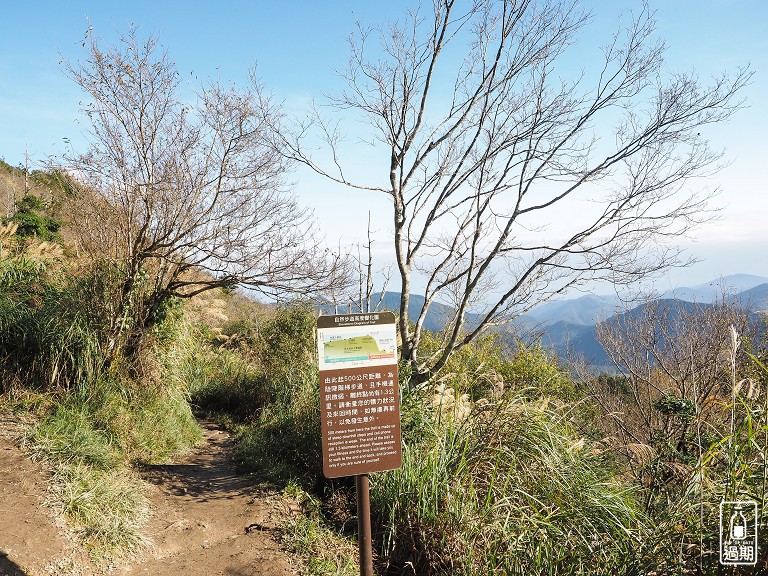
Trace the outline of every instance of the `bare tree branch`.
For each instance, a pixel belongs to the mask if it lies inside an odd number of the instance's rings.
[[[453,352],[490,327],[501,324],[570,287],[600,278],[623,284],[686,261],[681,252],[663,239],[679,237],[710,216],[711,191],[696,189],[693,182],[716,171],[720,158],[700,132],[705,126],[725,120],[742,105],[737,97],[752,75],[746,68],[704,84],[690,74],[668,74],[664,69],[664,44],[654,39],[654,20],[646,6],[609,40],[594,74],[574,75],[562,67],[562,59],[589,18],[573,0],[480,0],[462,5],[452,0],[435,0],[432,15],[411,14],[401,25],[363,31],[352,39],[348,68],[343,74],[350,88],[330,102],[347,115],[356,111],[371,124],[379,147],[387,151],[388,165],[373,183],[348,182],[339,162],[339,131],[319,131],[332,151],[337,176],[319,166],[300,144],[313,125],[305,123],[280,141],[293,157],[328,177],[361,190],[383,191],[392,197],[395,255],[400,278],[400,329],[403,355],[411,361],[418,382],[442,366]],[[443,332],[443,345],[439,355],[421,359],[417,350],[430,304],[449,300],[457,311]],[[408,309],[413,273],[423,274],[426,283],[424,308],[411,326]],[[553,213],[566,210],[571,216],[561,230],[547,230]],[[486,311],[478,325],[465,326],[466,313],[481,308]],[[379,51],[369,58],[370,43]],[[460,65],[453,65],[458,54],[464,55]]]
[[[182,97],[180,77],[173,62],[160,50],[153,36],[142,42],[133,29],[115,47],[105,49],[91,36],[85,63],[65,63],[65,71],[90,97],[85,111],[90,120],[91,147],[85,154],[67,159],[71,173],[81,185],[82,194],[72,216],[83,247],[95,260],[116,263],[124,275],[121,303],[117,314],[127,318],[137,285],[144,285],[148,304],[145,321],[150,323],[156,308],[172,297],[189,297],[212,288],[242,285],[275,297],[289,293],[307,294],[323,291],[341,281],[343,269],[339,258],[322,247],[311,215],[285,190],[286,156],[274,148],[273,130],[279,125],[281,115],[264,92],[252,72],[250,85],[241,91],[215,82],[202,85],[191,103]]]

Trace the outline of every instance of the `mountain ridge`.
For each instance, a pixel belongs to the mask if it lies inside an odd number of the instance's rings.
[[[598,325],[604,322],[622,321],[629,317],[642,314],[646,306],[666,306],[672,316],[699,307],[708,307],[719,302],[750,309],[756,313],[768,311],[768,278],[744,273],[719,278],[693,287],[681,287],[661,294],[657,297],[629,308],[631,302],[623,302],[616,296],[587,294],[576,298],[548,302],[517,318],[505,332],[510,333],[516,331],[531,334],[559,356],[567,358],[575,354],[597,367],[609,366],[609,359],[596,337]],[[445,325],[454,310],[444,303],[433,303],[428,311],[423,325],[426,330],[438,331]],[[372,302],[381,302],[381,309],[398,311],[400,303],[400,292],[388,292],[373,294]],[[412,293],[409,303],[409,316],[413,319],[417,318],[423,308],[425,300],[423,296]],[[482,313],[468,313],[466,319],[467,326],[477,325],[482,319]],[[334,313],[328,304],[320,307],[324,313]],[[692,299],[680,298],[686,295]]]

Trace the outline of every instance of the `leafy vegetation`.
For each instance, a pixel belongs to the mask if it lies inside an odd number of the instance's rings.
[[[374,496],[382,530],[381,551],[390,566],[403,570],[412,565],[418,574],[469,574],[498,572],[525,574],[548,574],[554,566],[562,566],[565,573],[613,574],[634,563],[633,553],[644,527],[630,488],[621,485],[585,440],[574,436],[562,414],[507,393],[500,398],[474,404],[464,418],[443,414],[438,416],[419,444],[406,444],[402,469],[376,477]]]
[[[41,198],[31,194],[26,194],[20,201],[16,202],[16,212],[10,220],[18,225],[17,234],[22,237],[35,237],[43,241],[49,241],[57,239],[58,233],[63,223],[57,219],[44,214],[45,206]]]
[[[209,366],[218,365],[214,377],[202,376],[192,388],[192,402],[211,413],[224,412],[241,423],[235,457],[244,469],[257,471],[266,478],[285,483],[294,478],[302,478],[311,485],[318,480],[322,467],[320,447],[319,396],[317,390],[317,370],[313,355],[315,320],[314,312],[308,303],[279,308],[270,316],[251,323],[241,323],[236,327],[242,332],[232,333],[224,345],[208,352]]]
[[[667,76],[647,8],[636,14],[603,50],[603,74],[567,85],[546,80],[562,51],[574,41],[587,16],[564,5],[475,3],[456,19],[454,3],[437,0],[431,15],[354,39],[347,95],[336,101],[346,118],[356,110],[384,131],[386,188],[348,182],[338,162],[329,172],[311,157],[302,137],[318,127],[335,162],[339,131],[319,118],[289,129],[256,79],[244,90],[204,81],[193,101],[182,101],[178,69],[152,36],[143,41],[134,28],[110,49],[89,33],[83,65],[64,62],[65,73],[89,95],[90,150],[67,159],[72,170],[30,171],[0,162],[0,389],[6,409],[27,410],[36,420],[24,436],[27,449],[53,469],[51,500],[94,557],[104,559],[142,549],[149,504],[136,466],[170,461],[202,437],[192,410],[218,418],[236,433],[235,459],[242,469],[281,487],[298,509],[280,530],[281,542],[313,574],[354,574],[356,505],[350,480],[323,478],[314,311],[311,302],[272,307],[248,305],[234,318],[194,313],[194,300],[204,294],[234,303],[238,284],[275,297],[347,291],[348,263],[313,239],[313,220],[285,189],[289,157],[340,183],[387,192],[393,200],[393,235],[401,293],[399,330],[403,466],[371,477],[376,565],[381,574],[447,575],[514,574],[528,575],[707,574],[718,571],[718,505],[725,500],[749,499],[758,502],[762,534],[768,533],[768,368],[767,335],[760,346],[743,313],[725,305],[677,314],[649,306],[621,323],[604,323],[603,341],[620,374],[577,378],[539,343],[490,334],[491,327],[586,280],[628,282],[681,261],[677,246],[649,247],[706,219],[709,197],[686,192],[685,182],[710,171],[719,161],[698,129],[731,117],[753,72],[743,68],[706,86],[693,76]],[[563,244],[526,246],[516,231],[528,217],[603,179],[617,183]],[[440,65],[447,52],[464,53],[463,65],[453,71],[454,103],[443,111],[429,92],[452,81],[450,66]],[[618,121],[610,150],[588,145],[602,113]],[[360,307],[373,296],[371,237],[367,264],[358,256]],[[425,274],[421,313],[408,316],[416,272]],[[424,329],[430,306],[445,312],[445,328],[438,333]],[[493,276],[505,260],[517,276],[502,292]],[[369,60],[363,42],[379,37],[383,61]],[[768,572],[765,538],[754,573]],[[548,199],[527,192],[539,182],[555,193]],[[492,303],[468,322],[468,311],[489,298]]]
[[[377,568],[381,573],[452,574],[575,574],[708,573],[717,567],[718,505],[725,496],[766,501],[764,456],[766,443],[765,374],[758,354],[724,375],[723,386],[739,388],[734,403],[720,397],[696,436],[702,407],[670,392],[653,401],[662,425],[672,429],[687,423],[688,459],[682,461],[680,447],[623,443],[605,433],[609,417],[595,395],[604,388],[576,380],[539,346],[519,343],[507,350],[499,339],[488,335],[461,349],[427,385],[407,389],[402,400],[403,468],[371,476]],[[293,343],[304,340],[304,354],[267,343],[281,341],[253,337],[249,348],[252,383],[262,382],[272,374],[284,374],[272,383],[282,390],[244,418],[241,410],[229,413],[239,431],[238,458],[243,466],[299,495],[306,515],[283,528],[290,549],[307,557],[306,569],[309,574],[344,573],[341,551],[334,564],[327,551],[339,549],[354,530],[354,495],[346,479],[324,480],[321,474],[316,381],[311,335],[312,310],[285,308],[243,333],[275,334],[283,330],[294,333]],[[636,392],[630,379],[604,374],[596,379],[619,402],[628,402]],[[237,388],[230,382],[219,395],[207,387],[208,399],[230,397]],[[247,357],[228,347],[228,362]],[[288,358],[294,359],[289,373],[281,371]],[[424,346],[438,341],[425,337]],[[243,401],[254,396],[235,395]]]
[[[766,346],[747,346],[733,328],[724,343],[714,328],[704,331],[719,343],[718,367],[707,372],[706,397],[693,394],[683,373],[648,366],[655,393],[645,399],[640,392],[644,383],[633,376],[604,375],[579,382],[538,344],[514,341],[510,346],[493,334],[476,339],[456,352],[426,384],[402,387],[403,468],[371,476],[376,564],[381,573],[452,574],[615,574],[711,572],[717,564],[717,515],[720,500],[746,498],[766,504],[766,441],[768,437]],[[39,418],[25,438],[30,450],[55,468],[52,500],[97,559],[141,550],[147,509],[143,483],[132,470],[133,464],[163,462],[191,447],[201,436],[191,408],[218,417],[237,434],[235,457],[243,469],[283,487],[302,512],[280,528],[283,547],[303,559],[307,574],[345,574],[355,572],[355,493],[347,479],[328,480],[322,477],[318,387],[314,337],[315,311],[309,303],[244,311],[236,321],[190,321],[181,303],[171,301],[135,360],[110,347],[109,315],[102,314],[122,276],[119,267],[73,265],[56,245],[19,237],[16,223],[2,227],[0,269],[0,369],[7,406],[26,406]],[[633,401],[655,413],[645,427],[640,419],[631,420]],[[420,354],[432,354],[441,340],[426,333]],[[621,430],[609,427],[618,404],[626,407]],[[698,371],[697,390],[704,390],[703,369]],[[644,441],[628,441],[642,432]]]
[[[101,300],[83,297],[86,293],[99,291],[93,283],[98,276],[61,261],[62,249],[50,243],[29,242],[17,233],[19,226],[13,223],[0,228],[0,342],[0,379],[7,407],[32,407],[38,422],[27,433],[26,444],[36,457],[47,460],[54,471],[52,503],[60,510],[95,558],[105,558],[137,550],[145,541],[140,531],[148,513],[143,483],[130,467],[137,462],[161,462],[197,443],[201,433],[189,406],[186,392],[172,357],[187,355],[177,331],[166,325],[155,333],[157,347],[145,350],[140,373],[118,357],[107,355],[108,345],[98,312]],[[19,400],[30,394],[37,394],[37,401],[28,405]]]

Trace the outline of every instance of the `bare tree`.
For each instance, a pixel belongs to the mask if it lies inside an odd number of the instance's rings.
[[[606,44],[592,74],[566,68],[563,59],[588,19],[575,1],[559,0],[434,0],[432,15],[410,14],[405,22],[380,29],[362,30],[352,38],[349,65],[344,74],[350,88],[331,102],[346,114],[360,113],[372,127],[371,145],[387,157],[379,178],[369,182],[352,181],[343,168],[340,126],[318,115],[301,125],[289,141],[295,157],[331,179],[359,190],[384,193],[392,198],[395,252],[401,292],[399,327],[403,354],[413,365],[416,384],[444,365],[450,354],[490,327],[504,323],[573,285],[602,278],[621,284],[685,261],[679,249],[663,241],[683,234],[705,217],[710,193],[690,190],[690,180],[713,172],[719,159],[700,132],[702,127],[728,118],[741,104],[735,99],[752,74],[746,69],[716,78],[706,87],[690,74],[664,74],[664,44],[653,39],[654,23],[647,7]],[[456,312],[443,330],[443,346],[430,357],[419,357],[419,344],[429,306],[438,301],[452,304]],[[313,158],[300,140],[316,126],[333,153],[329,164]],[[409,318],[407,306],[417,277],[426,302],[418,318]],[[472,308],[486,310],[478,323],[466,326],[465,315]],[[547,226],[559,212],[563,227],[554,231]]]
[[[369,210],[366,243],[361,246],[359,242],[345,257],[346,263],[350,266],[348,283],[341,283],[330,290],[328,302],[336,314],[345,313],[366,313],[379,311],[383,308],[387,287],[391,278],[391,266],[381,269],[374,268],[373,248],[374,244],[373,233],[371,226],[371,214]],[[376,286],[381,290],[377,294],[373,293]],[[340,245],[338,253],[342,255],[343,251]]]
[[[756,330],[749,311],[740,307],[730,295],[724,294],[713,304],[701,304],[672,300],[653,300],[597,325],[596,336],[620,375],[612,377],[582,377],[592,399],[602,415],[603,432],[617,443],[616,447],[633,465],[628,468],[647,492],[646,507],[659,495],[666,496],[667,485],[690,474],[690,463],[700,463],[707,446],[702,437],[721,439],[728,432],[729,404],[732,388],[731,370],[739,374],[748,374],[748,357],[742,352],[736,357],[736,347],[729,348],[733,333],[737,333],[747,342],[754,341]],[[746,398],[754,395],[753,382],[746,380],[740,386]]]
[[[311,215],[285,191],[286,158],[267,144],[267,134],[279,120],[279,113],[261,90],[252,73],[250,86],[243,91],[214,82],[202,86],[190,102],[181,95],[181,79],[175,65],[152,37],[141,42],[133,29],[114,48],[104,49],[89,35],[87,61],[77,64],[65,63],[65,71],[90,97],[85,111],[90,121],[91,147],[87,153],[68,158],[69,169],[82,189],[72,217],[83,250],[96,260],[117,265],[121,279],[113,315],[114,331],[125,336],[129,353],[172,296],[186,298],[214,288],[241,285],[274,296],[290,292],[313,293],[338,281],[336,262],[314,239]]]

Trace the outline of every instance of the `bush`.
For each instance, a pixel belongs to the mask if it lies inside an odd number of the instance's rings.
[[[39,421],[27,434],[28,444],[37,457],[46,459],[54,470],[53,501],[94,557],[109,557],[129,552],[143,545],[141,529],[147,513],[143,482],[129,470],[134,462],[159,463],[199,442],[201,433],[188,405],[186,389],[173,359],[186,356],[178,327],[180,319],[171,313],[152,336],[163,347],[145,347],[140,360],[141,372],[131,368],[117,355],[109,354],[107,332],[98,313],[104,294],[84,297],[89,291],[97,293],[92,275],[61,277],[49,272],[46,261],[27,258],[26,250],[0,260],[0,373],[3,391],[10,397],[21,396],[24,390],[44,391],[46,398],[37,403]]]
[[[191,402],[197,408],[210,415],[214,415],[232,417],[239,421],[247,421],[255,419],[262,407],[269,402],[271,395],[270,385],[265,375],[238,353],[222,348],[214,348],[204,342],[200,342],[200,348],[183,364],[182,368],[191,391]]]
[[[45,210],[45,206],[40,198],[31,194],[26,194],[22,199],[16,203],[17,211],[10,220],[18,225],[17,233],[21,238],[34,237],[42,241],[52,241],[58,239],[58,233],[62,225],[61,221],[40,213]]]
[[[303,386],[294,389],[291,402],[276,402],[263,407],[259,419],[251,425],[240,429],[235,450],[235,460],[245,469],[258,472],[261,476],[284,485],[292,479],[299,479],[306,485],[314,487],[322,477],[322,463],[319,402],[319,385],[315,376],[306,380]]]
[[[457,350],[438,374],[433,375],[432,382],[450,381],[450,386],[460,393],[467,393],[471,399],[482,398],[490,394],[508,389],[515,389],[530,398],[549,397],[571,402],[579,397],[567,371],[558,364],[557,358],[553,356],[539,343],[527,344],[517,338],[510,344],[497,334],[486,334]],[[422,339],[420,353],[423,357],[433,354],[440,343],[439,339],[428,333]]]
[[[316,376],[317,368],[315,336],[317,315],[310,303],[298,302],[286,307],[279,307],[274,316],[263,322],[259,330],[258,351],[264,371],[272,387],[272,401],[284,404],[294,403],[297,393],[300,397],[308,382]]]
[[[315,357],[315,312],[307,303],[300,303],[275,309],[273,315],[246,321],[240,321],[227,327],[224,343],[211,335],[188,368],[193,403],[209,413],[225,413],[242,422],[253,422],[260,419],[263,410],[268,406],[277,413],[291,408],[296,401],[305,402],[304,390],[308,390],[307,381],[315,379],[317,371]]]
[[[23,252],[12,258],[0,258],[0,358],[4,359],[0,367],[4,391],[10,382],[22,383],[26,387],[42,390],[85,386],[101,372],[105,363],[98,335],[82,312],[82,304],[71,284],[65,284],[49,274],[45,261],[28,258]]]
[[[540,343],[526,344],[518,340],[515,344],[514,353],[499,367],[499,372],[507,386],[516,390],[526,390],[526,395],[530,397],[548,397],[555,398],[568,402],[574,402],[578,397],[575,387],[567,371],[558,365],[558,360],[549,353],[545,349]]]

